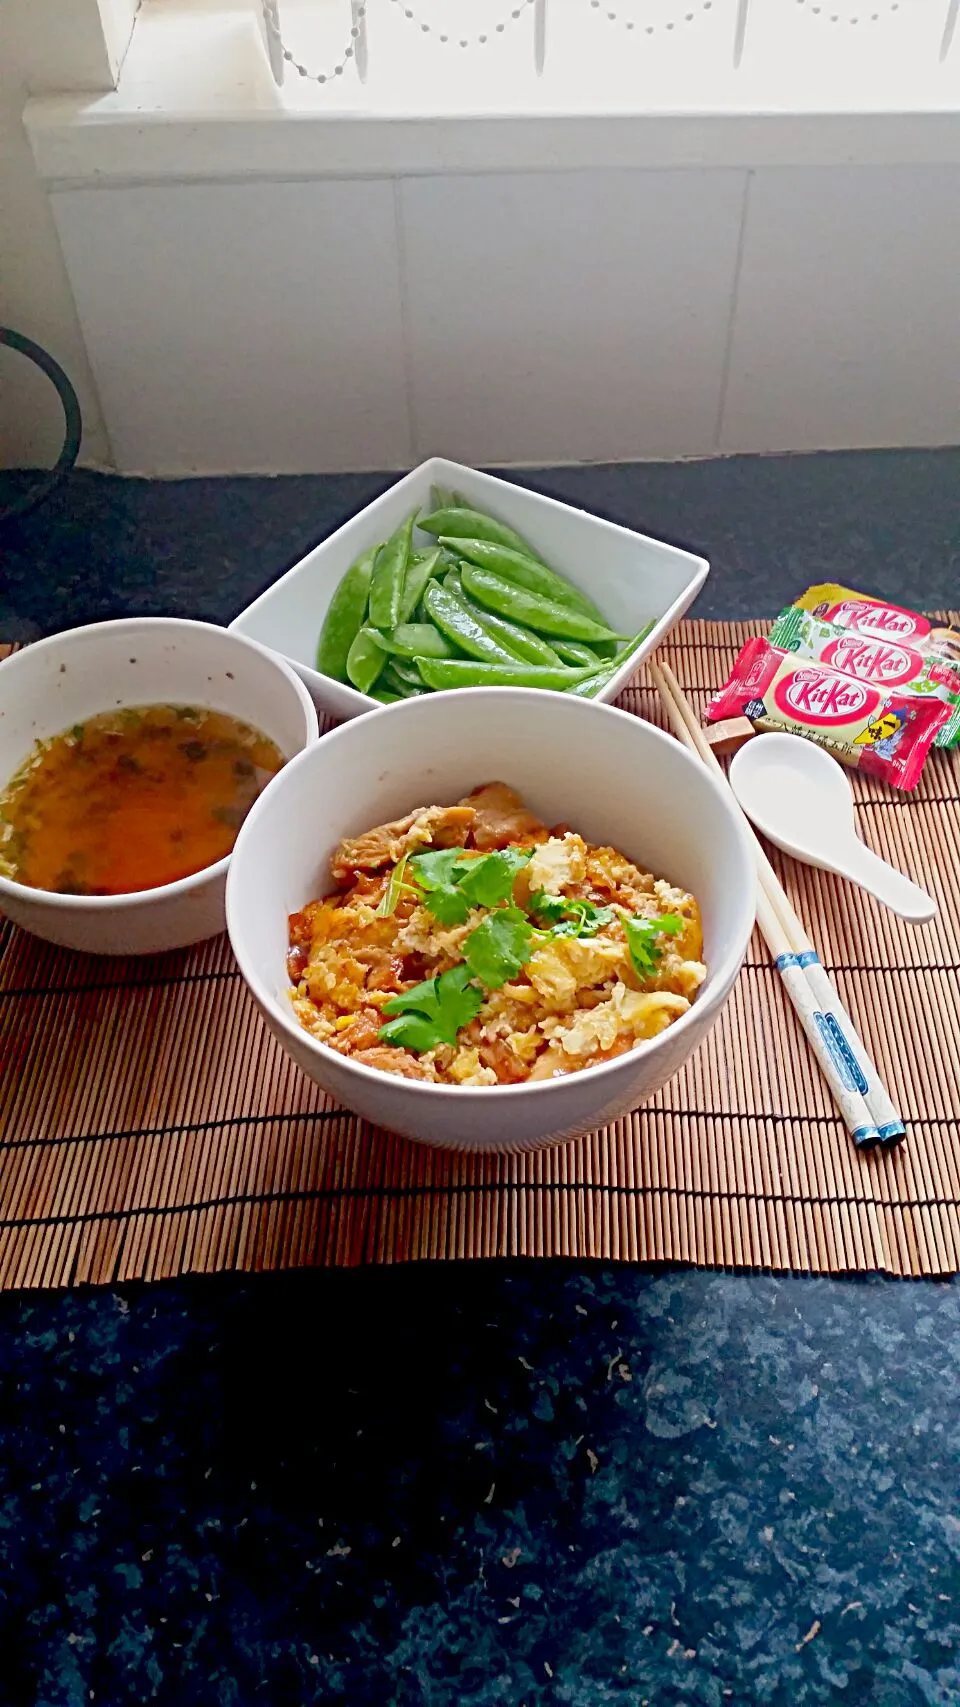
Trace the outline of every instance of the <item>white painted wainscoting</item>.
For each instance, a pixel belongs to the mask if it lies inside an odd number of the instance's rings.
[[[57,190],[54,213],[118,468],[133,473],[325,471],[407,466],[436,451],[473,463],[668,458],[731,452],[949,443],[960,439],[960,165],[872,166],[733,170],[620,170]]]

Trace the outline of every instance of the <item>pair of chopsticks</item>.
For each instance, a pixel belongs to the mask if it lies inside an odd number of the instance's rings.
[[[756,850],[758,879],[757,922],[838,1108],[856,1145],[896,1142],[905,1132],[904,1124],[813,945],[753,831],[747,826]],[[725,773],[708,743],[691,706],[669,665],[650,661],[650,673],[676,736],[727,784]]]

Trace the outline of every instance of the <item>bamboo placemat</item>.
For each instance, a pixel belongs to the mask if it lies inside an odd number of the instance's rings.
[[[937,752],[914,795],[897,795],[866,779],[853,779],[861,826],[873,847],[907,869],[936,895],[942,911],[932,926],[916,931],[830,876],[786,862],[777,866],[908,1124],[908,1139],[892,1153],[857,1154],[835,1114],[775,972],[756,936],[738,986],[719,1024],[683,1072],[635,1114],[580,1141],[536,1155],[482,1159],[430,1150],[366,1126],[302,1077],[267,1033],[249,1000],[225,939],[140,962],[78,956],[52,949],[0,921],[0,1288],[157,1278],[189,1272],[480,1256],[564,1256],[824,1272],[880,1270],[899,1275],[943,1275],[960,1270],[960,909],[956,881],[960,843],[960,761]],[[663,650],[698,709],[724,677],[740,645],[764,625],[687,622]],[[623,696],[627,708],[660,722],[656,695],[643,682]]]

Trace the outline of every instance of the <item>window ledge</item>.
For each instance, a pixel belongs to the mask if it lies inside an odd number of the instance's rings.
[[[458,56],[436,45],[426,46],[396,8],[385,2],[376,13],[369,76],[362,86],[353,70],[324,88],[291,75],[282,90],[273,83],[252,5],[215,4],[214,0],[145,0],[116,91],[102,96],[48,96],[28,102],[25,119],[40,174],[53,186],[641,167],[960,163],[960,42],[940,62],[933,10],[926,36],[855,38],[868,57],[855,61],[847,39],[833,58],[785,52],[782,33],[767,43],[750,41],[735,71],[729,50],[737,0],[715,0],[695,54],[674,52],[672,37],[651,52],[657,75],[644,84],[643,110],[637,110],[637,63],[627,53],[610,52],[609,36],[585,59],[584,42],[549,22],[556,15],[565,28],[576,15],[564,8],[548,14],[548,52],[544,76],[535,76],[529,42],[501,43]],[[284,8],[284,23],[295,50],[310,64],[332,64],[342,43],[316,36],[316,7],[298,13],[294,0]]]

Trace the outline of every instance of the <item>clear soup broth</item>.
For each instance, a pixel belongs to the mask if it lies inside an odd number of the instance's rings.
[[[146,890],[183,878],[220,860],[232,851],[240,826],[258,794],[285,761],[277,746],[258,730],[226,714],[187,706],[151,705],[102,713],[40,744],[0,795],[0,872],[30,887],[67,894],[108,896]]]

